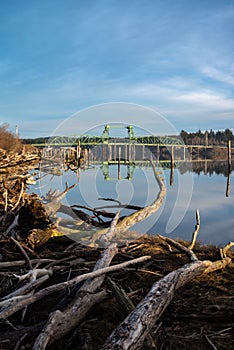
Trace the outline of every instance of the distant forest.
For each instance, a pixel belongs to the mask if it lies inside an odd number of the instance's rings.
[[[212,130],[203,132],[200,129],[196,132],[189,133],[183,130],[180,132],[180,136],[184,142],[185,144],[190,145],[226,145],[228,140],[232,140],[232,146],[234,143],[234,136],[231,130],[230,129],[226,129],[223,131],[216,131],[216,132],[211,129]]]

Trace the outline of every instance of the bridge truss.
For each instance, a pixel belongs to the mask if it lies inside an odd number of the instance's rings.
[[[173,145],[183,145],[183,142],[179,136],[156,136],[152,135],[144,136],[136,136],[134,132],[134,127],[131,125],[126,126],[118,125],[112,125],[106,124],[101,136],[96,136],[85,134],[78,136],[55,136],[50,138],[46,144],[39,144],[34,146],[40,146],[63,147],[73,147],[78,145],[85,147],[91,147],[96,145],[107,144],[114,144],[112,143],[121,144],[126,143],[142,145],[149,146],[158,145],[162,146]],[[127,133],[126,137],[112,137],[110,134],[110,129],[116,129],[118,128],[123,129],[127,129]]]

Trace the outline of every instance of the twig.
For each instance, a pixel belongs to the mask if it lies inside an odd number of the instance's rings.
[[[4,235],[7,236],[18,224],[18,222],[19,214],[17,214],[14,219],[12,223],[7,229]]]
[[[169,244],[173,246],[179,250],[187,255],[191,262],[198,261],[198,259],[195,253],[190,249],[184,246],[178,242],[174,241],[174,240],[164,236],[158,235],[158,237],[165,241]]]
[[[200,216],[198,208],[196,211],[196,222],[195,229],[193,233],[191,242],[188,248],[188,249],[192,250],[194,247],[196,242],[197,236],[199,232],[200,226]]]
[[[17,261],[12,261],[0,262],[0,269],[2,269],[17,266],[21,266],[25,265],[25,260],[19,260]],[[39,264],[55,262],[57,260],[51,259],[32,259],[31,262],[31,264]]]
[[[120,306],[121,313],[122,313],[124,317],[134,310],[135,307],[133,303],[128,295],[120,285],[119,285],[111,279],[112,278],[107,277],[107,284],[113,293]]]
[[[18,350],[20,347],[24,339],[26,338],[28,334],[26,333],[25,332],[17,342],[14,348],[14,350]]]
[[[24,183],[22,180],[21,185],[21,189],[18,200],[17,201],[13,207],[12,207],[11,211],[14,211],[17,207],[19,204],[24,192]]]
[[[8,202],[8,191],[7,188],[4,194],[5,194],[5,204],[4,211],[7,212]]]
[[[208,337],[207,335],[204,335],[204,337],[206,340],[211,346],[213,350],[217,350],[217,348],[213,343]]]
[[[228,250],[232,247],[234,246],[234,242],[229,242],[225,247],[221,248],[220,249],[220,254],[222,259],[226,258],[228,256],[226,255]]]
[[[50,276],[49,273],[48,274],[41,277],[38,280],[32,281],[22,287],[11,293],[1,299],[3,301],[0,301],[0,307],[1,307],[6,303],[8,303],[10,299],[20,296],[25,295],[31,292],[31,290],[36,288],[46,281]]]
[[[121,204],[122,203],[118,200],[116,200],[112,198],[98,198],[98,200],[108,201],[112,201],[118,203],[120,206]]]
[[[32,270],[32,265],[27,253],[26,252],[24,248],[23,248],[19,242],[12,237],[9,238],[16,244],[16,245],[20,250],[24,256],[28,264],[30,270]]]

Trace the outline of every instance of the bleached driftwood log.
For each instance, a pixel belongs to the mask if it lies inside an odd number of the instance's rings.
[[[34,344],[33,350],[42,350],[46,348],[47,344],[51,343],[68,333],[82,320],[94,304],[101,301],[106,295],[106,291],[101,291],[97,292],[98,288],[102,285],[105,275],[102,275],[93,279],[88,279],[79,289],[73,301],[63,311],[57,310],[51,313],[45,326],[39,335]],[[117,243],[113,243],[104,251],[101,257],[97,262],[93,271],[97,271],[102,268],[109,266],[113,258],[116,254],[118,252]],[[101,238],[107,245],[114,232],[119,216],[119,212],[118,211],[107,234]]]
[[[231,262],[231,259],[227,257],[221,260],[215,262],[207,261],[199,261],[191,250],[168,238],[160,236],[162,238],[166,241],[187,254],[192,262],[187,264],[180,268],[170,273],[155,283],[147,295],[119,326],[113,332],[107,340],[102,349],[103,350],[136,350],[141,349],[145,338],[171,301],[174,296],[176,290],[203,273],[209,273],[224,267]]]
[[[33,350],[39,350],[46,349],[47,344],[51,343],[61,338],[72,330],[86,315],[93,305],[101,301],[107,294],[105,290],[98,291],[98,289],[101,285],[104,279],[105,275],[92,279],[87,280],[78,291],[74,299],[63,311],[57,310],[51,313],[50,314],[47,322],[41,333],[39,335],[34,344]],[[102,257],[95,266],[95,271],[100,267],[108,266],[113,258],[117,251],[115,243],[104,252]]]

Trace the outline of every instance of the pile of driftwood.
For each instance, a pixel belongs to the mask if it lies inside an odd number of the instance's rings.
[[[29,153],[24,151],[24,147],[21,153],[10,152],[10,153],[0,148],[0,172],[1,174],[5,172],[7,173],[10,172],[10,168],[18,166],[22,167],[21,172],[23,173],[29,169],[33,162],[38,162],[39,158],[39,154],[37,150],[33,150],[35,151]]]
[[[33,149],[33,152],[24,152],[24,146],[21,153],[7,152],[0,148],[0,238],[6,239],[19,236],[23,238],[28,235],[30,230],[36,227],[44,229],[49,223],[45,216],[45,210],[35,194],[28,194],[26,191],[28,185],[36,183],[35,176],[35,169],[38,165],[40,158],[39,153]]]
[[[1,324],[0,341],[0,349],[92,349],[156,349],[177,348],[179,343],[180,349],[191,347],[194,343],[200,348],[214,348],[224,339],[226,349],[232,348],[231,340],[232,328],[231,322],[233,311],[229,286],[222,283],[215,286],[225,296],[225,300],[212,299],[212,293],[205,289],[203,319],[214,320],[217,316],[219,328],[197,327],[188,336],[180,332],[185,348],[176,340],[177,330],[170,324],[178,322],[176,316],[183,314],[183,305],[173,304],[173,298],[178,296],[178,290],[182,290],[182,294],[194,293],[194,298],[201,298],[198,286],[209,282],[214,288],[214,271],[220,270],[223,275],[231,268],[232,242],[220,250],[213,248],[201,247],[195,242],[200,226],[199,212],[197,212],[195,229],[190,243],[180,242],[161,236],[154,238],[144,237],[135,241],[131,241],[119,247],[113,241],[119,222],[119,212],[114,218],[109,229],[99,232],[98,239],[105,242],[105,249],[87,247],[73,242],[68,238],[59,237],[48,240],[54,227],[48,218],[42,203],[34,196],[25,194],[26,183],[29,178],[28,173],[18,174],[18,178],[14,180],[14,175],[8,173],[1,181],[0,218],[1,222],[0,259],[0,320]],[[185,324],[194,319],[196,324],[200,316],[193,309],[197,302],[193,303],[189,314],[184,316]],[[162,185],[159,196],[153,205],[157,206],[164,189]],[[145,217],[149,212],[141,209],[137,215]],[[188,295],[181,302],[186,306],[189,299]],[[224,281],[233,286],[229,277]],[[167,312],[170,307],[174,308],[174,313]],[[42,240],[43,232],[48,232]]]
[[[225,273],[231,277],[230,267],[221,270],[232,261],[227,255],[228,246],[222,250],[222,259],[217,250],[197,246],[197,254],[188,247],[165,237],[159,236],[153,239],[146,237],[118,249],[114,243],[104,250],[85,247],[68,239],[56,238],[49,242],[34,253],[28,252],[16,241],[1,243],[1,256],[11,255],[0,263],[1,275],[1,287],[0,314],[1,322],[0,345],[1,349],[120,349],[147,349],[174,348],[182,339],[184,343],[192,348],[208,348],[224,342],[226,350],[232,348],[231,342],[233,309],[231,304],[233,280],[224,279]],[[185,331],[178,328],[181,321],[191,327]],[[197,255],[202,256],[208,255],[210,259],[218,258],[214,261],[197,259]],[[214,282],[218,275],[213,272],[220,269],[220,283]],[[178,297],[177,289],[187,285],[189,287],[182,289],[182,297]],[[214,298],[215,289],[219,290],[218,297]],[[199,297],[203,302],[197,304]],[[190,346],[192,341],[197,347]],[[172,307],[172,311],[168,310],[168,306]],[[174,295],[177,302],[173,303]]]

